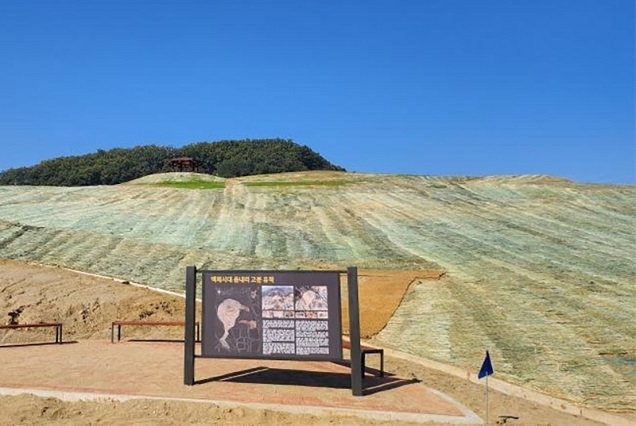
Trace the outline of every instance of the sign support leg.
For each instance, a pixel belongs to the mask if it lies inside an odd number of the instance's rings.
[[[363,378],[360,339],[359,307],[358,298],[358,280],[357,267],[349,267],[347,270],[347,277],[349,312],[349,325],[350,347],[351,369],[351,376],[352,392],[353,396],[363,396],[363,388],[362,384]]]
[[[195,355],[195,338],[196,282],[196,266],[188,266],[186,269],[186,287],[185,310],[185,327],[184,350],[184,384],[191,386],[195,383],[194,375]]]

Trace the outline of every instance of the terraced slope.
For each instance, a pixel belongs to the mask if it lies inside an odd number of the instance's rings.
[[[441,178],[314,172],[232,179],[206,189],[180,189],[153,185],[153,179],[116,187],[67,188],[41,187],[0,187],[0,257],[35,261],[120,277],[176,291],[183,289],[183,267],[193,264],[205,268],[342,268],[351,264],[366,268],[408,270],[443,268],[447,272],[444,280],[415,282],[391,321],[376,338],[387,345],[472,370],[478,369],[485,349],[490,349],[499,377],[591,406],[633,410],[636,402],[636,187],[584,185],[538,176],[486,178]]]

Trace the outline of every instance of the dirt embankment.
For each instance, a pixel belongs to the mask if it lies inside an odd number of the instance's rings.
[[[184,318],[184,305],[183,298],[151,291],[122,282],[77,273],[60,268],[31,265],[9,260],[0,260],[0,314],[3,318],[1,323],[7,323],[12,318],[19,323],[63,322],[65,340],[88,339],[106,339],[110,337],[110,325],[112,321],[124,319],[171,320]],[[6,331],[0,335],[0,343],[21,342],[40,339],[50,330],[27,329],[16,331]],[[169,333],[179,338],[184,333],[179,330],[167,330],[138,329],[137,333]]]
[[[12,318],[20,323],[63,322],[65,339],[80,339],[109,338],[111,322],[117,320],[182,320],[185,315],[183,297],[161,293],[136,286],[124,281],[106,279],[86,274],[81,274],[61,268],[25,264],[20,262],[0,259],[0,313],[4,324]],[[361,336],[367,339],[382,330],[398,307],[411,283],[417,278],[438,279],[443,273],[439,271],[401,271],[359,270],[359,301],[361,308]],[[35,338],[46,332],[33,329],[6,333],[0,339],[2,343],[11,342],[14,338],[23,339],[25,331]],[[348,296],[346,280],[342,282],[343,332],[348,335]],[[177,329],[165,330],[139,329],[136,333],[161,333],[169,333],[179,338],[182,332]]]
[[[84,275],[58,268],[46,267],[0,259],[0,308],[3,315],[22,307],[19,322],[62,321],[65,326],[65,339],[108,339],[110,335],[110,323],[115,319],[168,319],[183,318],[183,299],[107,279]],[[123,402],[66,402],[51,398],[39,398],[28,395],[0,397],[0,425],[29,424],[69,424],[99,422],[116,425],[141,424],[226,424],[253,425],[304,424],[311,425],[334,424],[388,424],[348,417],[303,415],[242,408],[226,408],[197,403],[138,400]],[[483,387],[458,378],[403,360],[387,357],[386,369],[399,376],[419,379],[424,384],[447,394],[464,404],[481,416],[485,416]],[[507,424],[520,425],[595,425],[599,423],[570,415],[518,398],[490,391],[490,419],[497,419],[501,416],[515,416]],[[362,312],[370,321],[367,333],[381,326],[381,321],[372,314],[383,306],[388,317],[394,307],[386,303],[386,298],[372,296],[366,293],[376,287],[395,287],[395,291],[382,294],[393,294],[397,305],[414,274],[420,278],[422,273],[405,272],[395,276],[385,271],[360,271],[360,301],[366,308]],[[49,340],[40,330],[0,333],[0,343]],[[151,338],[181,338],[182,330],[165,328],[161,330],[137,330],[136,336]]]

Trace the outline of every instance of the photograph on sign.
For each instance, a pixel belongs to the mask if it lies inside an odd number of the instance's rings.
[[[313,359],[342,359],[340,304],[340,289],[339,274],[331,272],[283,272],[261,271],[256,272],[208,271],[203,274],[203,324],[202,357],[232,357],[292,359],[296,358]]]

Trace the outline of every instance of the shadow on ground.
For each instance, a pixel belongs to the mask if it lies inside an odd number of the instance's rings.
[[[0,344],[0,348],[23,347],[36,346],[40,346],[63,345],[74,344],[79,343],[76,341],[65,341],[60,343],[54,342],[36,342],[18,343],[14,343]]]
[[[261,366],[195,381],[196,385],[218,381],[227,382],[281,385],[288,385],[342,389],[351,389],[351,375],[346,373],[324,372],[263,367]],[[420,382],[416,379],[404,379],[385,375],[384,377],[372,376],[365,376],[363,384],[364,390],[364,396]]]

